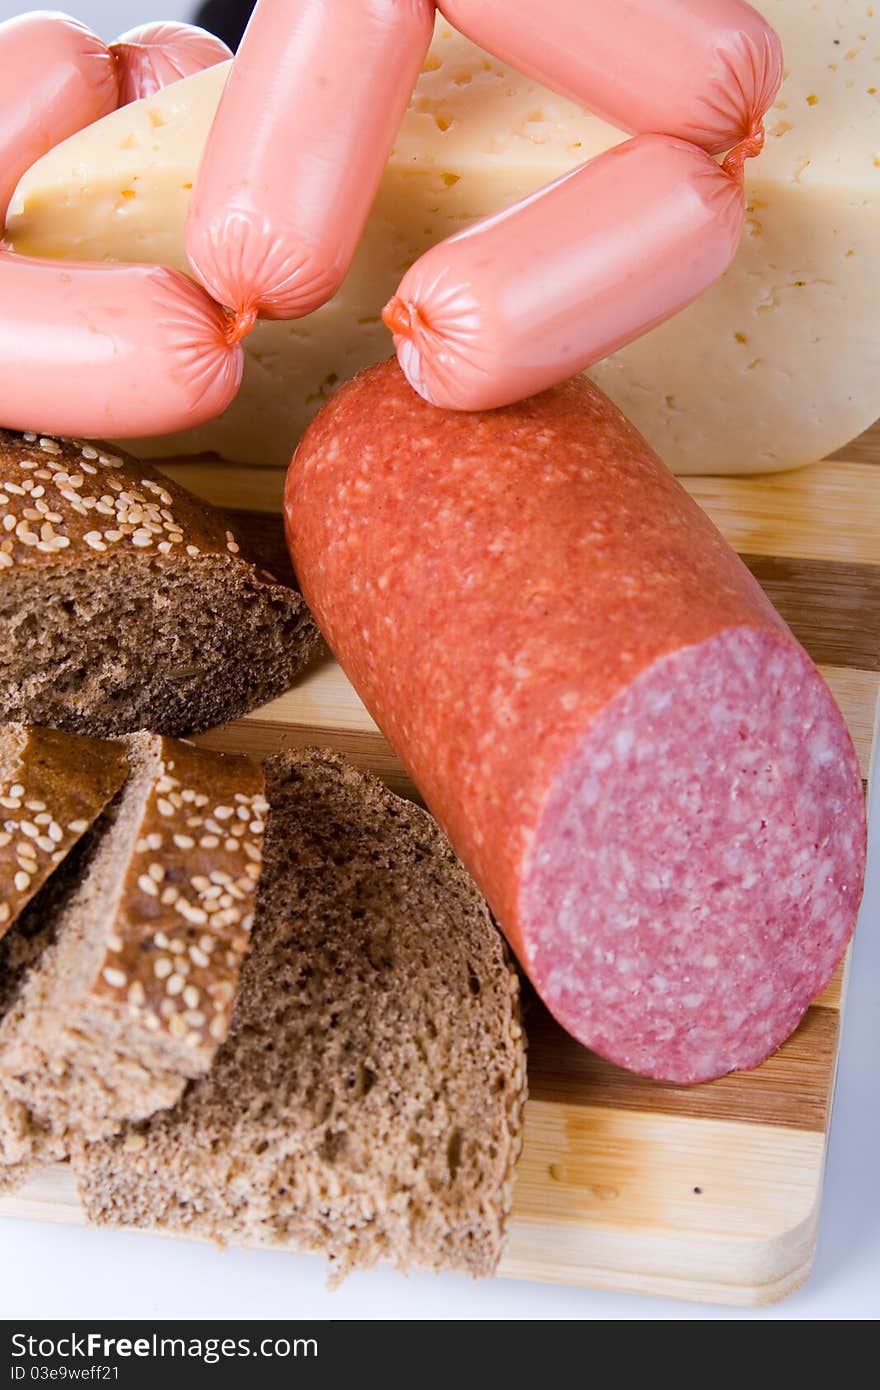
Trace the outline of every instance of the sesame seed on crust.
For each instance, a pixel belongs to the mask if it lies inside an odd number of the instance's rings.
[[[179,546],[191,559],[213,554],[232,559],[240,557],[240,545],[222,517],[213,517],[193,498],[178,491],[173,483],[144,464],[87,442],[44,436],[30,440],[27,435],[0,430],[0,529],[12,539],[11,546],[0,549],[0,571],[7,571],[19,564],[32,564],[43,557],[56,559],[66,552],[103,556],[124,548],[146,559],[171,556]]]

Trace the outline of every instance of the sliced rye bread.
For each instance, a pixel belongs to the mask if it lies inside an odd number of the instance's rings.
[[[0,719],[21,720],[106,737],[147,728],[173,735],[199,731],[236,718],[289,688],[317,645],[317,632],[300,594],[245,559],[226,518],[150,467],[99,445],[0,430]]]
[[[16,1185],[35,1163],[65,1157],[77,1138],[93,1139],[115,1132],[126,1119],[143,1117],[176,1101],[188,1079],[205,1072],[228,1029],[240,964],[249,944],[267,808],[262,770],[247,758],[212,752],[150,734],[136,734],[126,740],[131,775],[91,836],[87,854],[50,882],[2,942],[0,1010],[0,1187]]]
[[[123,745],[20,724],[0,725],[0,934],[1,938],[120,788],[128,772]]]
[[[101,1224],[156,1228],[229,1242],[287,1246],[328,1256],[335,1277],[378,1262],[489,1274],[497,1265],[510,1206],[525,1094],[525,1042],[519,1020],[517,974],[482,899],[431,817],[326,751],[304,750],[278,755],[266,763],[269,815],[252,950],[244,964],[230,1034],[208,1074],[189,1085],[175,1108],[73,1155],[88,1217]]]

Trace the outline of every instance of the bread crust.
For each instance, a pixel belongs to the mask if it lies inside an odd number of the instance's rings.
[[[143,462],[103,444],[0,430],[0,558],[0,571],[22,564],[31,567],[69,565],[122,549],[151,554],[167,554],[180,547],[193,558],[198,554],[228,555],[244,566],[237,541],[221,514]]]
[[[5,934],[48,878],[105,808],[125,780],[127,767],[124,748],[119,744],[21,724],[0,725],[0,938]]]

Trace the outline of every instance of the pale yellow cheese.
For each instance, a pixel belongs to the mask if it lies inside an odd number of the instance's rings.
[[[811,462],[844,444],[880,414],[880,22],[865,0],[759,0],[759,7],[779,29],[786,50],[787,80],[768,122],[767,149],[748,166],[748,219],[741,251],[727,276],[685,312],[599,365],[591,372],[678,472],[759,472]],[[142,453],[162,454],[213,451],[242,462],[285,463],[306,421],[342,380],[392,350],[378,314],[409,263],[437,240],[518,198],[622,138],[620,133],[476,49],[441,20],[353,268],[334,301],[299,322],[260,324],[246,343],[247,367],[241,394],[222,418],[194,432],[139,444]],[[219,66],[105,118],[52,151],[24,177],[13,201],[8,231],[15,249],[37,255],[164,262],[185,269],[182,232],[189,191],[228,69]]]

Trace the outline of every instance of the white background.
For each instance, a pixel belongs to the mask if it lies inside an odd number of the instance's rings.
[[[809,1285],[780,1305],[753,1313],[623,1295],[504,1281],[476,1283],[462,1278],[402,1277],[384,1270],[353,1277],[335,1294],[325,1291],[322,1266],[316,1259],[264,1252],[218,1252],[210,1247],[149,1237],[0,1220],[0,1314],[6,1318],[231,1318],[310,1317],[366,1319],[729,1319],[745,1317],[783,1319],[854,1319],[880,1316],[880,963],[880,790],[875,788],[871,860],[872,868],[858,936],[846,1016],[818,1256]],[[155,8],[138,0],[70,0],[77,15],[109,40],[131,25],[152,18],[189,18],[196,5],[170,0]],[[6,18],[25,7],[0,0],[0,18]]]

